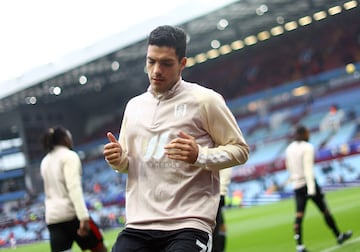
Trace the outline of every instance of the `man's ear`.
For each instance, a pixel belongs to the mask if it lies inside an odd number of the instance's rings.
[[[187,59],[186,57],[183,57],[180,62],[181,67],[181,71],[182,70],[186,67]]]

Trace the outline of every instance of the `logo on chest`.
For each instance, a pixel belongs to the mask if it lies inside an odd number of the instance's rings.
[[[177,117],[184,117],[186,115],[187,109],[187,104],[176,104],[174,108],[174,116]]]

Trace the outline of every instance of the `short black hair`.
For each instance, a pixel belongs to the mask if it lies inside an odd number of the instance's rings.
[[[148,41],[148,45],[155,45],[160,47],[163,46],[174,48],[178,57],[179,61],[183,58],[186,57],[186,49],[187,47],[186,42],[187,38],[186,34],[182,28],[168,25],[162,25],[164,26],[159,26],[152,31],[149,36]]]
[[[294,139],[299,141],[306,140],[307,140],[307,134],[309,131],[307,127],[303,125],[299,125],[297,126],[296,126],[294,134]]]

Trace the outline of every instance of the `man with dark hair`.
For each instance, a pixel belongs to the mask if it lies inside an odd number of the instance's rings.
[[[81,179],[82,170],[81,161],[77,153],[72,150],[73,146],[72,136],[69,130],[61,126],[58,126],[53,128],[49,128],[44,135],[42,140],[44,149],[46,153],[40,164],[41,174],[44,183],[45,203],[45,219],[50,235],[50,246],[52,252],[67,251],[71,251],[74,240],[83,251],[88,250],[95,252],[108,252],[104,243],[102,234],[96,223],[91,218],[87,209],[83,193]]]
[[[146,67],[150,84],[146,92],[131,99],[126,106],[118,141],[111,132],[107,133],[109,141],[104,147],[104,158],[115,171],[128,173],[126,193],[126,223],[112,248],[112,252],[123,251],[153,252],[162,251],[184,251],[188,252],[203,251],[211,251],[213,230],[220,197],[219,190],[219,170],[245,163],[248,159],[249,149],[233,115],[221,95],[210,89],[183,80],[181,74],[186,65],[186,34],[181,28],[166,25],[155,28],[149,35],[146,62]]]
[[[336,238],[338,244],[341,244],[352,236],[352,231],[348,231],[344,233],[340,232],[333,217],[330,212],[325,200],[324,195],[317,183],[314,174],[315,152],[313,145],[309,143],[310,131],[304,126],[301,125],[296,128],[294,140],[289,145],[286,150],[285,155],[286,168],[290,174],[290,179],[293,183],[296,207],[296,212],[294,226],[295,239],[297,244],[296,248],[298,252],[305,252],[306,250],[302,238],[302,226],[307,200],[310,198],[322,213],[327,225],[332,231]]]

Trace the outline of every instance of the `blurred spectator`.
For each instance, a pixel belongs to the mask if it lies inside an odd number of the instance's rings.
[[[16,249],[16,245],[17,243],[16,238],[14,232],[10,232],[9,235],[9,240],[10,246],[12,249]]]
[[[325,116],[321,121],[319,127],[321,131],[325,131],[328,130],[336,132],[340,127],[345,118],[345,112],[341,109],[339,109],[338,105],[334,104],[332,105],[331,105],[328,112]]]
[[[344,168],[347,172],[352,173],[357,169],[350,164],[345,162],[343,158],[338,158],[338,162],[340,166],[340,167]]]
[[[102,190],[101,187],[100,183],[96,182],[97,183],[94,183],[93,189],[94,193],[98,194],[101,193]]]
[[[321,168],[322,172],[325,174],[331,173],[333,171],[333,167],[331,166],[330,162],[326,162]]]

